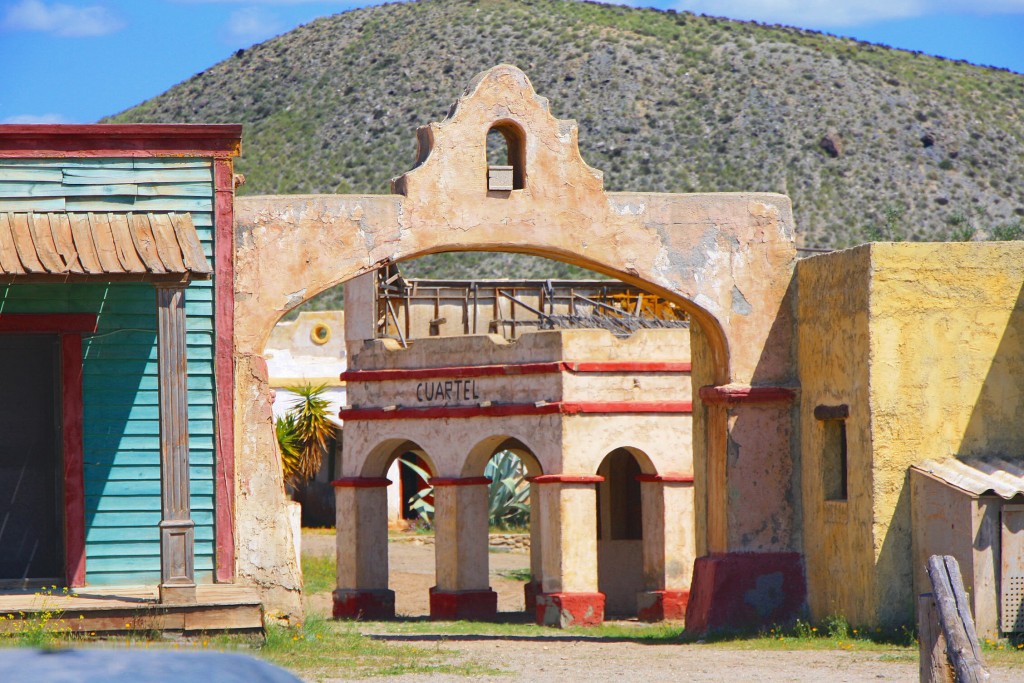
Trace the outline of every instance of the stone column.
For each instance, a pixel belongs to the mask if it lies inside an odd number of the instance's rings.
[[[692,475],[641,475],[636,477],[641,483],[643,526],[643,545],[644,591],[637,595],[638,618],[643,621],[684,620],[689,596],[690,579],[696,554],[694,492]]]
[[[539,513],[539,485],[530,482],[530,494],[531,508],[529,533],[530,537],[530,562],[531,578],[524,586],[524,593],[525,611],[529,613],[534,612],[536,608],[537,595],[541,592],[542,558],[541,527],[541,517]]]
[[[467,478],[431,478],[429,482],[434,488],[435,563],[437,585],[430,589],[430,613],[433,620],[493,620],[497,613],[497,595],[489,586],[488,538],[488,477]]]
[[[540,515],[541,573],[541,593],[537,596],[536,617],[538,624],[560,627],[597,625],[603,622],[605,597],[598,589],[597,520],[596,484],[602,482],[604,477],[587,475],[544,475],[532,479],[539,493],[533,512]]]
[[[194,575],[194,523],[190,517],[190,498],[185,294],[185,284],[156,284],[158,365],[158,392],[160,424],[161,504],[160,541],[161,565],[160,602],[168,604],[190,604],[196,602],[196,589]]]
[[[337,589],[333,593],[333,617],[344,619],[389,619],[395,616],[394,592],[388,589],[387,487],[392,482],[384,477],[349,477],[335,480],[336,506]]]

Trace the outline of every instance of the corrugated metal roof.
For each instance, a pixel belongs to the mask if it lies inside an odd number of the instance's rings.
[[[207,277],[213,271],[204,253],[190,214],[170,212],[129,213],[58,212],[44,213],[0,212],[0,277],[6,280],[29,279],[38,281],[76,279],[148,279],[158,276],[182,276]]]
[[[999,458],[985,458],[959,459],[952,458],[942,461],[929,460],[911,468],[928,473],[952,485],[976,496],[994,494],[1007,500],[1017,495],[1024,494],[1024,461],[1015,460],[1011,461]]]

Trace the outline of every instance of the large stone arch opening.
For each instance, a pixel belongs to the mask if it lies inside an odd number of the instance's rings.
[[[792,211],[787,196],[766,193],[666,194],[604,192],[602,173],[589,167],[578,154],[576,122],[556,119],[520,69],[503,64],[477,76],[443,121],[419,128],[416,167],[393,181],[392,195],[243,197],[235,201],[235,469],[246,474],[236,485],[237,574],[263,587],[267,602],[284,612],[298,610],[299,576],[286,548],[247,552],[247,541],[272,529],[287,536],[285,517],[266,498],[282,488],[274,445],[266,367],[260,353],[275,323],[289,310],[326,289],[388,263],[445,251],[505,251],[531,254],[575,264],[657,293],[686,310],[694,323],[692,337],[694,396],[694,478],[698,553],[779,552],[795,550],[799,524],[791,507],[793,438],[790,414],[795,378],[792,348],[791,274],[795,263]],[[521,189],[489,190],[486,148],[487,132],[498,122],[513,122],[522,133],[522,171],[529,179]],[[756,503],[756,515],[728,503],[730,499]],[[440,466],[439,476],[459,477]]]

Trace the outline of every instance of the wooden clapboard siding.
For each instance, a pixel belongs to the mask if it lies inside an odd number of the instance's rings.
[[[108,284],[64,284],[0,285],[0,311],[11,313],[52,313],[85,312],[98,314],[98,334],[83,339],[84,459],[87,584],[100,585],[159,583],[160,476],[155,291],[151,285],[138,283]],[[161,211],[190,212],[205,256],[213,264],[213,178],[211,162],[201,159],[0,159],[0,211]],[[214,309],[212,281],[197,281],[189,285],[186,296],[192,518],[196,524],[196,581],[213,581],[214,527]]]

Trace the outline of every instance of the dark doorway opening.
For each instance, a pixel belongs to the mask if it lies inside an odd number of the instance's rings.
[[[0,582],[8,585],[35,582],[64,582],[63,533],[63,512],[60,388],[60,336],[53,334],[0,334]]]

